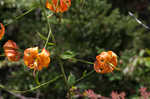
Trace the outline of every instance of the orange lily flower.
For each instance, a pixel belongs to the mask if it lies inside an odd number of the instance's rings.
[[[0,32],[0,40],[1,40],[5,33],[5,28],[3,24],[1,23],[0,22],[1,27]]]
[[[44,67],[48,67],[48,65],[50,62],[50,54],[44,47],[41,52],[40,54],[38,51],[38,47],[33,47],[35,48],[27,48],[24,52],[24,61],[25,65],[29,67],[30,69],[34,69],[34,71],[39,70],[40,70]]]
[[[17,51],[19,48],[14,41],[10,40],[8,40],[3,46],[5,54],[7,57],[9,61],[18,61],[20,58],[20,53]]]
[[[117,56],[114,52],[110,51],[106,52],[103,52],[97,56],[96,57],[96,61],[94,63],[94,68],[97,73],[103,73],[101,74],[106,73],[110,73],[111,72],[116,68],[117,64]]]
[[[50,9],[52,11],[57,13],[61,12],[62,13],[68,10],[68,9],[71,5],[71,0],[51,0],[51,2],[50,2],[47,0],[46,1],[46,8]]]

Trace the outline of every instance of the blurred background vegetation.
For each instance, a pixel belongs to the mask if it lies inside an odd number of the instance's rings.
[[[133,17],[128,14],[129,11],[133,13],[139,19],[145,24],[149,26],[150,22],[149,14],[150,10],[149,1],[147,0],[126,0],[72,0],[71,8],[67,12],[63,13],[60,20],[60,14],[55,14],[49,18],[50,24],[51,22],[52,31],[55,37],[60,55],[62,55],[66,76],[73,75],[73,79],[77,79],[94,69],[93,68],[93,65],[86,64],[78,61],[66,60],[68,56],[93,62],[95,61],[95,57],[101,52],[111,50],[115,52],[118,56],[118,66],[122,71],[115,71],[109,74],[99,74],[95,73],[82,81],[76,85],[80,90],[81,92],[86,89],[93,89],[97,93],[109,97],[111,92],[114,91],[122,92],[122,91],[126,92],[127,99],[135,99],[139,96],[138,89],[143,86],[144,86],[150,89],[150,31],[139,24],[137,22]],[[0,46],[1,48],[0,53],[3,54],[4,52],[2,48],[3,44],[9,39],[15,41],[20,48],[24,49],[35,46],[40,46],[38,47],[43,48],[45,41],[39,35],[39,33],[46,37],[48,32],[46,20],[43,12],[39,6],[39,0],[0,0],[0,22],[6,25],[6,33],[4,37],[0,42]],[[34,78],[32,74],[32,70],[30,70],[23,64],[23,60],[15,63],[9,61],[4,57],[0,57],[0,83],[6,86],[10,89],[22,90],[26,90],[32,88],[36,85]],[[64,82],[62,78],[51,84],[42,87],[34,91],[22,94],[23,96],[30,97],[36,97],[42,99],[65,99],[67,94],[66,88]],[[41,84],[61,74],[58,62],[56,58],[55,49],[53,46],[49,45],[47,49],[51,52],[51,62],[48,68],[46,68],[39,72],[39,77]],[[0,88],[0,99],[17,99],[16,95],[8,92]],[[19,19],[14,22],[15,18],[28,10],[33,9],[30,13]],[[47,14],[53,13],[47,9]]]

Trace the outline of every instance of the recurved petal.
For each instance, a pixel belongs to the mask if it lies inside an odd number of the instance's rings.
[[[117,56],[114,52],[110,51],[108,51],[109,56],[110,54],[111,59],[108,61],[115,66],[117,66]]]
[[[38,55],[38,47],[35,47],[31,48],[27,48],[24,52],[24,56],[29,57],[33,57]]]
[[[71,5],[71,0],[53,0],[50,2],[47,0],[46,1],[46,8],[50,9],[52,11],[57,13],[61,12],[62,13],[68,10],[68,9]]]
[[[50,2],[47,0],[46,1],[46,8],[47,8],[52,11],[57,13],[58,11],[59,13],[59,3],[58,5],[57,0],[53,0]]]
[[[34,66],[34,62],[38,55],[38,47],[33,47],[35,48],[27,48],[24,52],[24,62],[28,67],[33,68],[32,66]]]
[[[9,61],[18,61],[20,58],[20,53],[18,52],[13,51],[10,53],[9,51],[6,55]]]
[[[109,73],[113,71],[111,67],[109,67],[111,68],[108,67],[104,68],[101,72],[102,74]]]
[[[18,51],[19,48],[14,41],[10,40],[8,40],[3,46],[5,54],[9,61],[18,61],[20,58],[20,53]]]
[[[1,23],[0,22],[1,27],[0,32],[0,40],[1,40],[5,33],[5,28],[3,24]]]
[[[60,12],[62,13],[68,10],[68,9],[71,5],[71,0],[60,0]]]
[[[8,40],[3,46],[4,49],[13,49],[16,50],[14,49],[19,49],[19,48],[14,41],[10,40]]]
[[[50,54],[44,47],[39,55],[39,65],[41,66],[48,67],[48,65],[50,62]]]
[[[46,1],[46,8],[50,9],[51,11],[53,9],[52,4],[47,0]]]
[[[94,64],[94,69],[97,73],[101,73],[100,65],[96,62],[98,61],[95,61]]]

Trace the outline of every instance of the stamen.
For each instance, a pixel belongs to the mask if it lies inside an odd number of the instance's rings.
[[[114,70],[119,70],[120,72],[120,68],[115,67],[113,64],[108,62],[109,66],[110,67],[116,69]]]

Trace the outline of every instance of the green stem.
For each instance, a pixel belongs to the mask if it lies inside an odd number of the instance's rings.
[[[30,92],[39,88],[48,84],[52,83],[56,81],[63,76],[61,75],[57,76],[55,78],[44,83],[32,88],[28,90],[21,91],[15,90],[11,90],[5,87],[4,85],[0,84],[0,88],[1,88],[9,92],[19,93],[23,93]]]
[[[48,35],[46,42],[44,46],[45,49],[47,45],[51,34],[52,34],[51,30],[50,28]]]
[[[62,61],[58,58],[60,69],[61,67],[61,71],[63,75],[64,79],[65,82],[67,87],[68,87],[67,77],[65,73]]]
[[[108,62],[109,65],[116,70],[121,71],[120,68],[118,68],[111,63]]]
[[[84,3],[85,5],[85,0],[81,0],[81,4],[80,9],[83,9]]]
[[[38,6],[34,7],[24,13],[23,13],[20,15],[14,18],[15,19],[11,22],[4,25],[6,26],[12,23],[26,15],[31,12],[37,8],[37,7]]]
[[[95,71],[93,69],[92,71],[88,73],[84,76],[83,76],[77,80],[76,79],[75,85],[79,83],[79,82],[92,75]]]
[[[95,71],[93,69],[92,71],[83,76],[77,80],[76,79],[75,85],[79,83],[81,81],[93,74]],[[84,60],[74,58],[70,58],[72,59],[83,63],[90,64],[94,65],[93,64],[95,63]]]
[[[64,80],[66,84],[69,94],[69,99],[71,99],[71,95],[69,90],[70,88],[68,84],[67,77],[64,70],[63,64],[60,58],[59,59],[59,55],[58,57],[59,65],[61,69],[61,71],[63,75]]]
[[[44,13],[44,15],[46,19],[48,27],[48,32],[49,30],[48,35],[46,42],[44,46],[45,49],[47,45],[50,38],[51,37],[55,44],[56,42],[54,36],[52,32],[51,28],[48,17],[47,16],[45,8],[43,5],[42,0],[40,0],[40,2],[42,9]]]
[[[95,63],[84,60],[74,58],[70,58],[72,59],[83,63],[89,64],[93,64]]]
[[[43,5],[42,0],[40,0],[41,6],[43,10],[45,18],[46,18],[48,29],[49,33],[48,31],[48,36],[46,42],[44,46],[45,49],[47,45],[50,37],[51,37],[53,42],[55,43],[55,48],[56,46],[56,41],[52,32],[51,28],[48,17],[47,16],[45,8]],[[60,66],[63,77],[68,90],[69,90],[69,86],[67,81],[67,77],[64,70],[63,63],[60,58],[61,57],[57,56],[59,62],[59,66]],[[67,91],[69,92],[69,99],[71,99],[70,92],[71,91]],[[56,50],[57,51],[56,54],[59,52]]]
[[[0,57],[5,57],[5,54],[1,54],[3,55],[0,55]]]
[[[38,73],[39,75],[39,71],[37,71],[35,76],[35,80],[38,86],[39,84],[40,86],[39,78]]]

